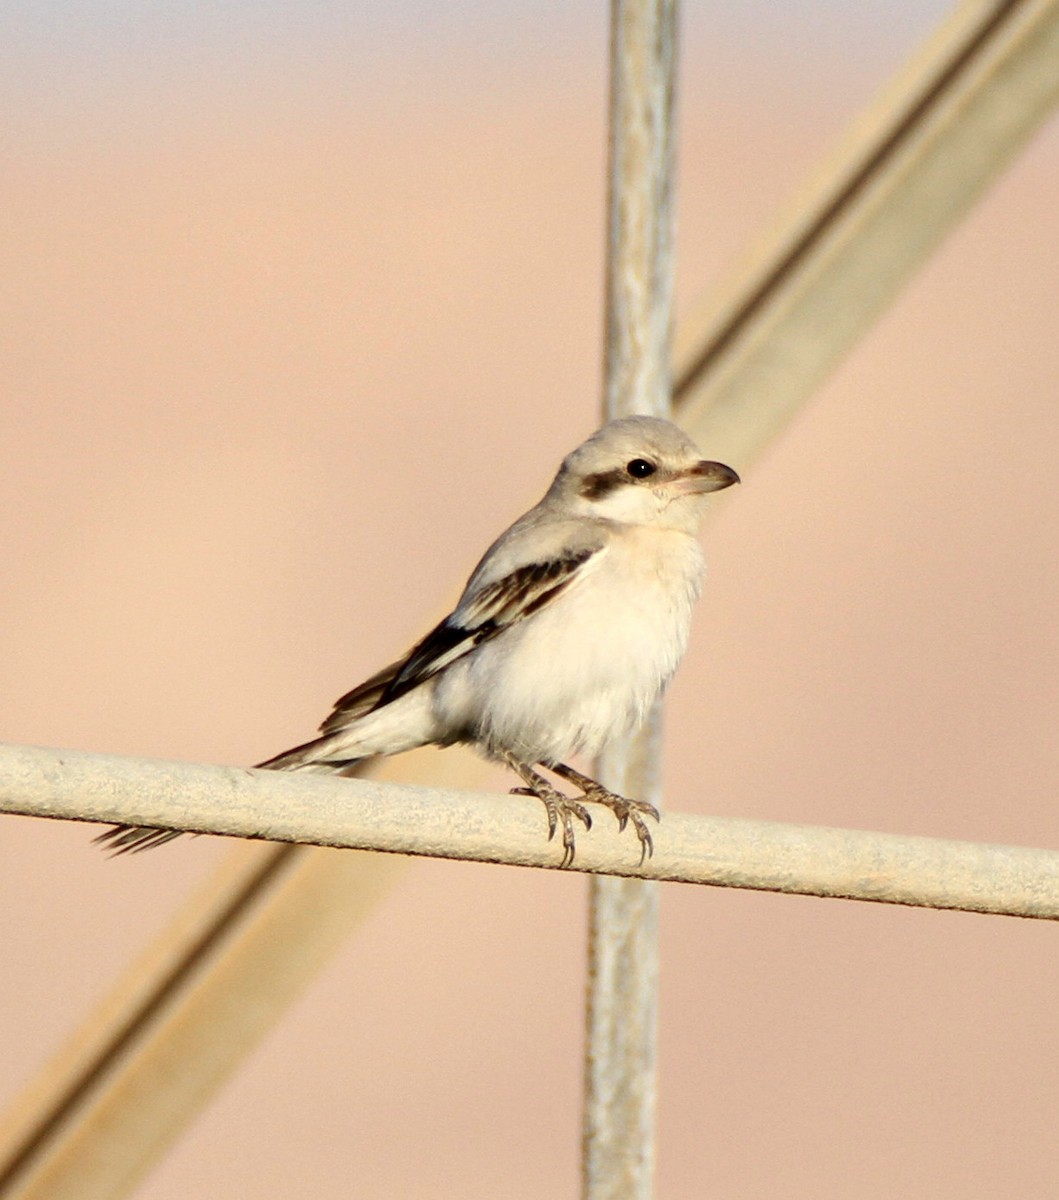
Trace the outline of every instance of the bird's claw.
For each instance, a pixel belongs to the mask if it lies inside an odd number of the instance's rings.
[[[556,790],[546,786],[534,787],[525,786],[510,789],[510,794],[534,796],[544,804],[546,810],[548,826],[548,841],[554,840],[561,821],[563,833],[562,840],[564,853],[560,865],[565,868],[573,863],[575,853],[574,818],[582,822],[586,830],[591,830],[592,820],[590,813],[579,801],[566,796]]]
[[[584,787],[583,793],[586,799],[603,805],[613,811],[618,822],[619,832],[623,832],[628,824],[632,824],[641,848],[640,866],[653,855],[653,840],[644,818],[648,816],[659,822],[660,814],[656,806],[645,801],[631,800],[615,793],[593,781],[589,781],[589,785]]]
[[[659,819],[659,815],[655,807],[645,803],[626,801],[620,797],[615,798],[623,801],[622,806],[606,804],[615,812],[618,823],[619,832],[623,832],[630,821],[641,846],[640,865],[642,866],[648,857],[653,856],[653,839],[641,813]],[[597,802],[606,803],[606,801],[601,801],[596,797]]]
[[[536,796],[546,807],[549,840],[554,839],[561,822],[563,834],[562,840],[564,850],[561,866],[570,866],[574,860],[575,844],[573,822],[575,818],[581,821],[587,830],[592,828],[592,819],[581,800],[602,804],[614,813],[621,833],[631,822],[639,842],[641,867],[654,851],[653,839],[644,818],[661,819],[658,809],[649,802],[629,799],[611,791],[598,782],[563,763],[548,764],[549,770],[575,786],[581,793],[580,799],[573,799],[558,791],[529,765],[507,756],[508,764],[522,776],[526,785],[511,788],[512,794]]]
[[[653,839],[643,819],[636,813],[631,813],[630,817],[640,843],[641,852],[640,859],[640,866],[643,866],[647,858],[653,856]]]

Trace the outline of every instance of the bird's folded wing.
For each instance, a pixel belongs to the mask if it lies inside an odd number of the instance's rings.
[[[510,626],[540,610],[569,587],[598,553],[600,547],[594,546],[519,567],[497,580],[462,598],[458,608],[422,639],[403,660],[393,663],[341,698],[320,729],[325,734],[346,726],[352,720],[396,699],[427,680],[451,663]]]

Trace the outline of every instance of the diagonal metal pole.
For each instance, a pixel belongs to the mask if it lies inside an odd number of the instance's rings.
[[[670,349],[673,283],[673,113],[676,25],[676,0],[612,0],[611,13],[607,278],[603,413],[608,419],[637,413],[668,416],[670,406]],[[658,964],[658,884],[632,879],[597,878],[591,881],[582,1166],[583,1195],[588,1200],[632,1200],[651,1196],[653,1187]],[[598,774],[614,791],[659,803],[660,719],[657,708],[639,734],[608,747],[600,758]]]
[[[912,276],[1059,105],[1059,0],[960,0],[863,113],[721,284],[710,289],[677,328],[674,357],[674,404],[681,422],[712,455],[743,469],[771,442]]]

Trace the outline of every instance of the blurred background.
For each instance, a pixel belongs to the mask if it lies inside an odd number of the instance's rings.
[[[544,490],[560,457],[598,423],[602,314],[607,12],[602,4],[548,2],[160,4],[13,0],[0,11],[2,398],[0,736],[9,741],[220,763],[252,763],[308,736],[336,697],[408,645],[455,595],[486,543]],[[1054,122],[1032,144],[782,438],[722,500],[706,538],[711,577],[667,715],[667,805],[679,810],[1055,847],[1059,662],[1056,467],[1059,130]],[[658,1195],[671,1198],[1054,1196],[1058,958],[1049,924],[669,885],[664,889]],[[518,869],[423,861],[411,871],[135,1194],[142,1200],[219,1196],[537,1197],[577,1193],[586,880]],[[679,309],[706,290],[945,11],[936,0],[686,2],[680,94]],[[81,826],[6,817],[0,842],[0,1104],[14,1100],[92,1004],[229,852],[220,840],[186,840],[149,855],[107,861]]]

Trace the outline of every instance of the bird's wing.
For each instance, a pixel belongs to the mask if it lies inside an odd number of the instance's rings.
[[[320,727],[320,732],[325,734],[347,725],[353,720],[369,712],[378,707],[387,689],[392,683],[406,660],[398,660],[383,669],[339,699],[336,703],[332,712]]]
[[[590,546],[520,567],[464,596],[457,608],[418,643],[403,660],[393,663],[341,698],[320,729],[325,734],[342,728],[358,717],[389,703],[426,681],[447,666],[512,625],[545,607],[570,586],[599,552],[600,546]]]

